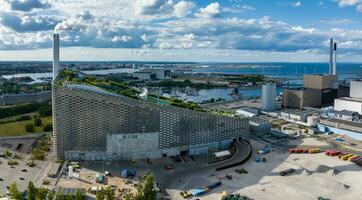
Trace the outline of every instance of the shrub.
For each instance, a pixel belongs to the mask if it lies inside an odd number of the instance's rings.
[[[8,163],[8,165],[13,166],[20,164],[15,160],[9,160]]]
[[[44,160],[47,154],[47,152],[39,149],[34,149],[32,152],[32,158],[36,160]]]
[[[51,132],[53,129],[53,125],[51,124],[47,124],[43,129],[44,132]]]
[[[26,164],[30,167],[35,167],[37,164],[33,161],[35,160],[32,160],[30,161]]]
[[[22,155],[18,154],[14,154],[13,159],[22,160],[23,159]]]
[[[27,115],[22,116],[18,117],[15,121],[22,121],[31,120],[31,116]]]
[[[41,126],[42,125],[42,121],[40,117],[36,116],[34,119],[34,122],[35,126]]]
[[[25,129],[27,132],[34,132],[35,130],[35,126],[32,124],[26,124]]]
[[[7,148],[4,152],[4,156],[7,157],[11,157],[12,155],[12,154]]]

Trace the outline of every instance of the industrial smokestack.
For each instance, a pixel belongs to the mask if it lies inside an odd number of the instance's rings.
[[[54,34],[53,37],[53,81],[55,80],[58,74],[60,66],[59,59],[59,34]]]
[[[333,73],[331,74],[336,75],[337,75],[337,66],[335,65],[337,65],[336,61],[337,62],[336,58],[337,56],[337,43],[334,43],[333,54]]]
[[[329,68],[329,75],[332,75],[333,73],[333,65],[334,59],[333,61],[334,47],[334,42],[332,37],[330,40],[330,53]]]

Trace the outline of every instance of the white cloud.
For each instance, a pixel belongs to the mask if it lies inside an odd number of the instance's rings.
[[[299,7],[303,4],[299,1],[295,2],[293,2],[292,5],[294,7]]]
[[[354,6],[358,4],[361,4],[362,2],[362,0],[338,0],[340,8],[341,7],[350,6]]]
[[[112,38],[112,42],[128,42],[132,40],[132,37],[130,36],[125,35],[121,36],[115,36]]]
[[[181,1],[174,5],[174,15],[177,17],[184,17],[188,15],[192,14],[192,10],[195,8],[195,4],[194,3],[182,0],[183,1]]]
[[[197,16],[202,17],[209,18],[220,17],[222,12],[221,9],[222,9],[219,3],[217,2],[216,2],[209,4],[207,7],[203,8],[201,8],[199,13],[197,13]]]

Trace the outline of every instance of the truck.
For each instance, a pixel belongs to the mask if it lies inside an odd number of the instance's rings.
[[[290,168],[286,170],[280,172],[280,176],[285,176],[296,171],[294,170],[296,169]]]
[[[264,146],[261,150],[258,151],[259,154],[265,154],[270,153],[271,150],[269,146],[268,145]]]
[[[136,171],[132,170],[126,170],[128,169],[124,170],[121,172],[121,176],[124,178],[134,178],[136,175]]]

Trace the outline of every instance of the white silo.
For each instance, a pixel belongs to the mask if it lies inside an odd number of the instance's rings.
[[[276,84],[270,83],[268,83],[262,86],[262,110],[269,111],[275,111],[276,109]]]
[[[72,178],[73,176],[73,171],[74,173],[73,168],[73,166],[69,166],[68,169],[69,175],[68,173],[69,178]]]

